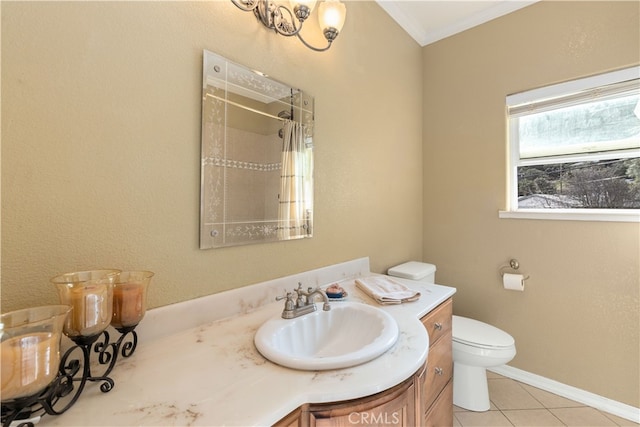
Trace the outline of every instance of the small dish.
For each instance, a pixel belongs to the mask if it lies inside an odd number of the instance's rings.
[[[340,293],[327,293],[327,297],[332,301],[341,301],[345,300],[348,295],[349,294],[345,291],[344,291]]]

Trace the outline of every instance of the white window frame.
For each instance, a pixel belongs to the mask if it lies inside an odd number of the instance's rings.
[[[579,103],[591,94],[599,94],[601,88],[632,80],[640,79],[640,65],[624,69],[553,85],[511,95],[506,96],[506,108],[508,139],[507,209],[499,212],[499,218],[605,221],[632,222],[640,222],[640,209],[531,209],[518,207],[517,169],[521,166],[540,164],[539,158],[533,159],[521,159],[520,155],[517,126],[514,120],[510,120],[510,111],[520,111],[554,104],[554,99],[562,98],[566,103],[567,96],[574,95]],[[635,148],[601,153],[590,153],[559,156],[545,160],[546,164],[591,160],[596,161],[617,158],[631,158],[640,157],[640,149]]]

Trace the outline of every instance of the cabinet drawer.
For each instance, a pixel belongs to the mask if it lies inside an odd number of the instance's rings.
[[[451,335],[452,325],[452,300],[449,299],[421,319],[422,322],[428,332],[431,345],[435,344],[438,339],[442,336]]]
[[[424,398],[423,403],[425,409],[430,407],[442,390],[452,377],[453,366],[452,357],[452,345],[451,334],[441,337],[434,346],[430,347],[428,356],[423,393]]]

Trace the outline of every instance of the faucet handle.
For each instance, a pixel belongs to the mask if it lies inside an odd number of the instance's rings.
[[[280,301],[284,299],[286,299],[285,304],[285,311],[291,311],[295,309],[295,305],[292,292],[287,292],[286,295],[276,297],[276,301]]]
[[[303,293],[299,291],[297,291],[297,296],[296,303],[297,307],[303,307],[308,304],[308,300],[307,296]]]
[[[293,293],[291,292],[286,292],[286,294],[281,296],[276,296],[276,301],[278,301],[282,300],[286,298],[288,300],[293,299]]]

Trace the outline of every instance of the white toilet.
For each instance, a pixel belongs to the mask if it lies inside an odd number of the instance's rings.
[[[515,341],[509,334],[495,327],[476,320],[454,315],[452,327],[452,355],[454,364],[453,383],[453,402],[456,406],[473,411],[486,411],[490,409],[490,405],[486,372],[486,368],[499,366],[507,363],[513,359],[516,354]],[[432,264],[412,261],[390,268],[387,273],[390,276],[399,277],[424,283],[435,283],[436,266]]]

